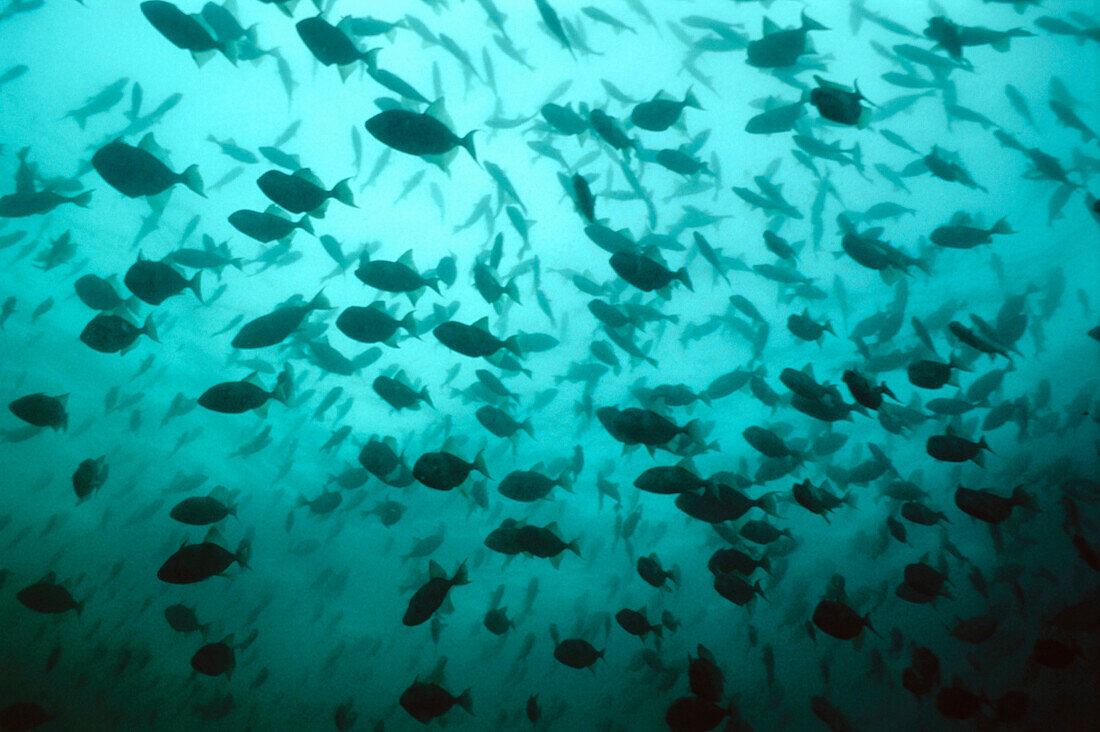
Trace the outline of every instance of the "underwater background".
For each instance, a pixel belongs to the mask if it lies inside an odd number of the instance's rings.
[[[459,730],[1095,728],[1100,645],[1098,412],[1100,219],[1094,196],[1100,163],[1100,13],[1088,0],[895,2],[405,0],[382,3],[229,1],[242,34],[225,38],[198,0],[179,2],[180,15],[131,0],[8,0],[0,23],[0,194],[93,195],[28,215],[0,200],[0,390],[11,407],[0,419],[0,729],[419,729],[408,690],[421,683],[447,692],[428,714]],[[257,177],[307,168],[329,190],[346,178],[353,199],[311,210],[304,228],[262,243],[229,220],[236,211],[269,209]],[[123,196],[91,159],[115,140],[149,151],[171,171],[170,196]],[[96,313],[73,285],[83,276],[115,277],[124,353],[97,351],[80,337]],[[157,575],[181,547],[205,541],[233,554],[209,579],[177,585]],[[153,306],[123,281],[140,257],[200,282]],[[376,303],[409,326],[376,344],[350,338],[335,322],[344,310]],[[444,126],[443,154],[414,154],[405,127],[377,134],[363,124],[388,109]],[[277,398],[236,415],[195,404],[214,385],[250,379]],[[407,252],[423,281],[408,294],[371,287],[355,275],[363,262],[397,261]],[[298,24],[320,13],[363,57],[325,65]],[[482,467],[449,491],[430,488],[414,465],[438,450]],[[447,579],[468,572],[421,625],[401,622],[435,561]],[[488,318],[487,357],[460,354],[434,328]],[[486,545],[492,532],[526,525],[550,530],[552,560],[508,539],[508,554]],[[247,350],[231,343],[244,324],[274,312],[285,331],[275,344]],[[233,514],[191,526],[171,516],[183,499],[211,495]],[[499,490],[512,471],[532,471],[556,483],[536,500],[514,500]],[[14,403],[31,395],[62,396],[68,425],[26,415]],[[693,479],[655,492],[635,485],[649,468],[679,465]],[[763,564],[751,573],[710,570],[715,552],[733,547]],[[224,641],[233,661],[210,676],[194,667],[199,648]],[[386,439],[400,467],[370,472],[362,449]],[[394,377],[417,393],[397,408],[376,389],[377,376]],[[856,106],[850,120],[824,119],[821,88]],[[505,438],[485,426],[486,405],[526,425]],[[939,389],[913,383],[920,360],[952,372]],[[193,609],[202,631],[173,629],[166,608]],[[634,638],[617,614],[638,609],[653,626]],[[601,657],[574,659],[566,639],[580,639]],[[203,196],[174,176],[196,164]],[[639,558],[655,558],[658,587],[639,572]],[[491,632],[485,615],[504,607],[504,633]],[[966,454],[933,455],[936,435]],[[840,615],[841,630],[818,612],[824,601]],[[790,119],[751,120],[787,105]],[[961,508],[958,487],[984,492]],[[138,331],[150,316],[159,343]]]

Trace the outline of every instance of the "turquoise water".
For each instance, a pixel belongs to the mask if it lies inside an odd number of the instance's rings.
[[[329,3],[322,16],[334,24],[350,14],[399,24],[382,35],[349,36],[378,55],[337,68],[317,61],[295,27],[318,10],[242,0],[232,11],[250,34],[195,58],[159,33],[136,2],[58,2],[6,6],[0,26],[0,195],[44,191],[92,199],[0,222],[0,382],[7,403],[32,394],[66,395],[67,430],[31,426],[9,409],[2,419],[0,706],[33,701],[52,718],[43,729],[326,729],[350,700],[358,729],[420,727],[398,701],[416,680],[471,694],[473,717],[457,706],[442,716],[453,729],[530,729],[526,704],[537,693],[541,729],[661,729],[675,699],[710,698],[689,684],[688,659],[704,644],[725,676],[713,722],[731,729],[842,729],[951,729],[998,716],[994,703],[1013,690],[1029,695],[1025,724],[1084,729],[1095,713],[1096,619],[1071,625],[1059,610],[1096,611],[1097,495],[1097,272],[1097,18],[1090,2],[949,2],[937,10],[883,2],[806,4],[812,30],[794,65],[761,69],[765,15],[779,28],[799,27],[797,2],[601,2],[626,31],[580,3],[552,2],[570,47],[547,31],[536,2]],[[271,206],[257,178],[301,167],[331,188],[346,178],[355,206],[333,199],[282,242],[257,242],[229,221],[232,213]],[[179,182],[167,198],[125,197],[91,159],[115,139],[136,147],[150,131],[173,175],[196,164],[205,196]],[[427,110],[380,84],[380,68],[434,102],[431,119],[474,145],[429,158],[391,148],[364,123],[386,109]],[[709,496],[737,491],[760,504],[715,528],[634,483],[649,468],[679,464],[707,481]],[[123,319],[138,328],[150,317],[160,343],[140,334],[124,355],[94,351],[80,337],[96,312],[75,295],[77,279],[114,276]],[[124,281],[134,262],[176,255],[175,272],[194,278],[178,249],[201,249],[206,235],[233,264],[202,270],[197,288],[150,305]],[[594,220],[626,235],[617,245],[681,275],[656,292],[642,292],[589,236],[574,174],[582,175],[594,199]],[[653,452],[615,438],[596,412],[604,407],[650,409],[685,429]],[[207,540],[243,554],[218,577],[180,586],[157,577],[179,547]],[[310,311],[275,344],[246,350],[232,344],[241,327],[297,296],[307,303],[321,290],[330,307]],[[760,592],[742,608],[718,594],[707,560],[732,545],[771,563],[748,579]],[[576,548],[550,559],[491,551],[485,540],[508,519],[551,530]],[[356,278],[360,258],[395,261],[410,250],[415,271],[442,280],[409,296],[380,290]],[[417,325],[378,345],[354,341],[336,322],[344,311],[377,302]],[[428,581],[430,559],[450,578],[464,561],[470,579],[423,625],[401,623],[413,594]],[[805,413],[781,374],[810,365],[816,382],[836,386],[847,418],[829,423]],[[965,46],[958,60],[921,33],[941,13],[962,27],[1027,31],[1008,44]],[[282,398],[238,415],[194,405],[214,385],[249,378]],[[815,76],[865,93],[866,125],[828,123],[814,102]],[[432,333],[442,321],[480,321],[510,346],[489,357],[463,356]],[[454,489],[433,491],[413,465],[438,449],[485,465]],[[853,641],[833,638],[811,621],[822,598],[838,599],[872,624]],[[213,535],[170,516],[182,499],[211,495],[235,508]],[[898,597],[908,566],[921,561],[947,575],[946,596],[917,604]],[[1017,497],[1005,521],[992,524],[958,508],[957,486]],[[502,479],[518,469],[566,479],[543,499],[524,503],[501,494]],[[82,609],[36,613],[19,593],[52,573]],[[916,645],[938,656],[940,681],[919,699],[901,684]],[[658,96],[678,102],[696,96],[662,132],[638,127],[631,111]],[[191,657],[230,635],[236,661],[229,676],[195,674]],[[932,243],[960,211],[977,230],[1008,224],[969,249]],[[796,127],[766,135],[745,130],[766,107],[803,102]],[[933,435],[987,442],[976,461],[948,462],[928,454]],[[849,369],[890,388],[882,408],[857,408],[842,375]],[[403,467],[368,476],[359,462],[362,446],[389,437]],[[604,655],[588,671],[555,659],[556,637],[583,639]],[[917,360],[960,364],[942,389],[916,387],[906,371]],[[846,501],[822,519],[798,503],[793,487],[805,480]],[[402,370],[399,380],[429,398],[397,411],[371,385]],[[588,307],[595,294],[610,305],[650,305],[652,321],[622,307],[631,325],[605,326]],[[107,478],[80,501],[71,478],[82,461],[102,456]],[[583,117],[603,109],[633,143],[625,153],[607,144]],[[993,636],[971,644],[949,634],[958,618],[997,617]],[[476,415],[487,404],[530,426],[507,438],[491,433]],[[539,109],[551,102],[582,112],[579,136],[553,129]],[[1036,665],[1036,642],[1052,639],[1075,652],[1066,669]],[[968,722],[948,719],[948,688],[985,696]],[[478,261],[515,289],[489,304],[474,282]],[[641,608],[663,637],[631,638],[614,617]],[[636,560],[652,554],[677,577],[659,590],[640,577]],[[749,426],[769,429],[791,454],[767,457],[743,435]],[[172,630],[163,611],[179,602],[195,611],[204,633]],[[958,163],[973,185],[932,175],[923,159],[934,152]],[[683,151],[708,167],[688,176],[660,163],[658,150]],[[765,520],[785,535],[764,547],[738,534],[745,523]],[[902,514],[904,489],[943,520],[926,527]],[[802,314],[830,328],[811,343],[787,319]],[[501,606],[515,625],[497,637],[483,620]],[[786,262],[765,244],[765,229],[793,245]],[[951,332],[951,321],[976,331],[983,354]],[[873,254],[861,258],[841,241],[853,229]],[[391,526],[375,508],[389,500],[405,507]],[[814,715],[819,696],[844,716]],[[352,363],[325,362],[325,342]],[[890,535],[888,518],[904,527],[907,544]],[[442,541],[409,559],[418,539]],[[668,397],[645,390],[683,384]]]

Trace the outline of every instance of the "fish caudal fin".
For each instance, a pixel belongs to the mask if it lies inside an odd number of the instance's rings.
[[[474,143],[473,136],[477,130],[472,130],[459,140],[459,144],[467,150],[476,163],[478,160]]]
[[[180,174],[180,181],[191,190],[202,197],[206,197],[204,190],[204,183],[197,165],[190,165],[184,172]]]

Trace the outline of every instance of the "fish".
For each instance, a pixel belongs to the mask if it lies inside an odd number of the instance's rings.
[[[685,94],[684,99],[678,102],[661,98],[659,94],[650,101],[641,103],[635,106],[631,112],[630,120],[639,128],[655,132],[660,132],[668,129],[678,121],[684,109],[690,107],[697,109],[702,109],[690,88]]]
[[[828,30],[824,25],[810,18],[803,11],[800,28],[790,30],[782,30],[773,22],[765,17],[762,37],[749,43],[747,47],[747,64],[759,68],[780,68],[795,65],[801,55],[807,52],[808,32]]]
[[[409,601],[407,609],[402,620],[403,624],[407,626],[415,626],[428,621],[431,617],[444,603],[453,587],[469,584],[465,563],[461,564],[452,577],[448,578],[440,565],[432,561],[429,565],[429,580],[415,592]]]
[[[455,706],[459,706],[472,716],[473,710],[470,689],[465,690],[457,697],[453,696],[441,687],[434,683],[416,680],[401,693],[399,700],[400,706],[416,720],[423,724],[427,724],[436,718],[442,716]]]
[[[143,15],[166,39],[179,48],[190,52],[196,63],[200,67],[212,58],[215,52],[219,52],[236,65],[236,47],[213,37],[196,16],[186,14],[176,6],[164,0],[146,0],[139,5]]]
[[[207,389],[197,400],[198,405],[212,411],[228,414],[238,414],[263,407],[269,399],[273,399],[285,404],[289,401],[292,384],[292,373],[288,364],[278,376],[275,387],[269,392],[256,382],[255,376],[243,380],[219,383]]]
[[[232,347],[240,349],[255,349],[279,344],[297,330],[307,315],[312,311],[326,309],[331,307],[323,292],[319,292],[307,303],[300,296],[280,306],[270,313],[251,320],[240,329],[231,342]]]
[[[216,529],[211,529],[203,542],[190,544],[185,543],[167,559],[158,571],[157,576],[161,581],[172,584],[193,584],[221,574],[234,563],[246,568],[250,555],[251,539],[247,537],[242,540],[235,552],[231,552],[222,546],[220,534]]]
[[[205,197],[203,182],[196,165],[191,165],[180,173],[175,173],[152,151],[157,149],[154,137],[149,132],[136,148],[118,139],[98,149],[92,158],[92,165],[108,184],[124,195],[130,198],[159,196],[180,183],[200,196]]]
[[[474,131],[469,132],[464,137],[459,137],[433,115],[431,106],[427,112],[419,113],[398,109],[383,111],[366,121],[366,129],[376,139],[391,148],[410,155],[420,156],[443,155],[458,146],[464,147],[476,163],[477,157],[473,139]]]
[[[16,593],[16,598],[24,607],[37,613],[52,615],[73,611],[80,615],[86,601],[76,601],[62,582],[58,583],[56,577],[53,573],[49,573],[41,580],[22,589]]]
[[[349,186],[350,178],[343,180],[327,191],[317,178],[306,168],[289,175],[273,170],[265,173],[257,180],[257,184],[267,197],[283,209],[294,214],[310,213],[315,214],[330,199],[337,200],[349,206],[355,206]]]

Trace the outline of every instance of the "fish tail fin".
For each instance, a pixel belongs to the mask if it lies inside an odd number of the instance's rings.
[[[473,469],[479,471],[483,476],[489,477],[483,451],[483,450],[477,453],[473,462]]]
[[[777,512],[776,492],[769,492],[759,497],[756,502],[759,508],[769,515],[778,516]]]
[[[763,591],[762,587],[760,586],[760,582],[758,579],[753,585],[753,589],[766,601],[770,602]]]
[[[504,340],[504,347],[518,357],[522,358],[524,355],[517,336],[510,336]]]
[[[684,285],[688,290],[694,292],[693,284],[687,271],[686,267],[682,267],[677,271],[676,276]]]
[[[187,187],[197,194],[205,198],[204,183],[197,165],[191,165],[180,174],[180,180]]]
[[[472,130],[460,139],[459,143],[467,150],[475,162],[478,162],[476,151],[473,138],[474,135],[477,130]]]
[[[89,190],[81,193],[71,199],[71,202],[76,205],[83,208],[87,208],[90,204],[93,191]]]
[[[248,562],[250,561],[251,553],[251,539],[246,536],[240,543],[235,554],[235,558],[237,562],[242,568],[249,569]]]
[[[411,310],[406,316],[399,321],[399,326],[405,329],[410,335],[415,336],[417,335],[417,324]]]
[[[146,319],[142,327],[141,332],[155,342],[160,343],[159,339],[152,316],[150,314]]]
[[[684,100],[684,105],[692,107],[701,110],[703,109],[694,94],[692,88],[689,87]]]
[[[683,429],[683,433],[692,441],[701,445],[705,444],[707,436],[710,430],[709,426],[698,419],[692,419]]]
[[[201,271],[195,273],[195,276],[189,281],[188,286],[194,293],[200,303],[205,304],[201,290]]]
[[[579,538],[571,541],[566,545],[566,549],[571,551],[580,558],[583,558],[579,550]]]
[[[1022,486],[1016,486],[1013,491],[1011,499],[1015,504],[1031,511],[1038,511],[1037,504],[1032,496],[1028,493],[1024,491]]]
[[[520,429],[524,430],[528,435],[534,439],[534,436],[532,424],[530,418],[523,420],[520,425]]]
[[[504,288],[504,292],[517,304],[521,304],[518,287],[516,283],[516,278],[512,278]]]
[[[331,309],[331,304],[321,289],[312,299],[309,304],[309,308],[314,310],[319,309]]]
[[[308,215],[303,215],[301,219],[295,224],[295,228],[301,229],[312,235],[316,235]]]
[[[476,716],[473,711],[472,704],[471,689],[465,689],[456,700],[456,704],[459,706],[472,716]]]
[[[346,178],[335,185],[330,192],[331,197],[351,207],[355,207],[354,199],[350,187],[351,178]]]
[[[979,441],[978,446],[979,449],[984,449],[992,453],[993,452],[987,442],[984,436],[982,436]]]
[[[419,393],[420,398],[430,407],[434,408],[434,404],[431,399],[426,385]]]
[[[271,393],[271,398],[276,400],[287,406],[291,395],[292,381],[292,375],[290,371],[289,364],[284,367],[283,371],[277,378],[276,384]]]
[[[1003,217],[994,224],[990,233],[1006,235],[1016,233],[1007,222],[1006,218]]]
[[[466,565],[466,560],[464,560],[456,571],[451,581],[451,585],[462,585],[469,584],[468,571]]]
[[[649,628],[659,639],[663,639],[663,627],[660,625],[654,625]]]
[[[757,565],[762,569],[769,575],[772,573],[772,567],[770,559],[766,554],[758,560]]]
[[[237,65],[239,58],[239,52],[237,43],[233,42],[223,43],[218,45],[218,49],[222,54],[233,66]]]

